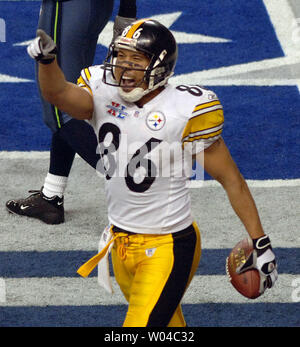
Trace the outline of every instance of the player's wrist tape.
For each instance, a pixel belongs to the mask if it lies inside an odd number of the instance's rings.
[[[259,266],[261,271],[266,275],[270,274],[276,267],[276,262],[274,253],[273,253],[271,244],[270,240],[268,236],[264,236],[256,239],[251,240],[253,241],[253,246],[257,253],[258,257],[256,261]]]
[[[57,48],[56,46],[45,56],[44,57],[42,53],[39,57],[36,58],[36,59],[38,62],[46,65],[51,63],[55,60],[57,52]]]
[[[54,58],[45,59],[41,59],[37,61],[40,63],[46,65],[51,63],[55,60],[55,56]]]
[[[265,236],[256,239],[252,239],[253,243],[253,246],[257,251],[262,250],[263,250],[268,247],[271,247],[271,243],[269,237],[265,235]]]

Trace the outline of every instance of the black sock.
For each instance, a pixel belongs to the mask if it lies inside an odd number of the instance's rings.
[[[55,175],[68,177],[71,169],[75,154],[75,152],[69,145],[60,135],[60,131],[58,131],[52,135],[52,140],[50,154],[50,162],[49,173]]]
[[[78,154],[90,165],[95,169],[100,158],[100,155],[96,153],[98,144],[96,136],[94,131],[92,127],[87,123],[83,121],[72,119],[65,124],[60,130],[60,135],[65,142]]]
[[[136,0],[120,0],[120,5],[118,15],[122,17],[132,18],[136,18],[137,14]]]

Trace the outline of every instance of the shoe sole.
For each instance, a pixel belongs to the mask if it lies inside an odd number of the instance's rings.
[[[15,215],[29,218],[33,218],[41,221],[47,224],[52,225],[56,225],[64,223],[64,218],[62,219],[55,219],[53,221],[51,215],[53,216],[53,214],[49,214],[43,218],[39,218],[39,217],[25,215],[19,214],[11,210],[6,206],[7,211],[12,214]]]

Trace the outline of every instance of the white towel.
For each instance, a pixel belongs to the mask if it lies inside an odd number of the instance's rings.
[[[105,289],[108,293],[112,294],[113,292],[110,276],[109,269],[109,259],[108,257],[114,242],[111,242],[113,243],[109,246],[108,250],[103,258],[99,261],[98,266],[98,284]],[[113,237],[112,233],[110,231],[112,226],[108,225],[104,230],[101,235],[98,248],[99,248],[99,252],[106,246]]]

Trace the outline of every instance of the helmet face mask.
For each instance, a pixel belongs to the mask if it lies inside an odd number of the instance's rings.
[[[154,20],[143,19],[134,23],[123,31],[122,36],[120,36],[110,45],[108,54],[104,62],[103,69],[104,69],[103,82],[107,84],[119,87],[121,97],[130,102],[135,102],[147,94],[161,86],[165,85],[169,79],[173,74],[177,58],[177,45],[173,36],[169,30],[158,22]],[[133,62],[126,62],[126,66],[118,63],[118,52],[122,49],[141,53],[150,59],[147,67],[143,68]],[[122,78],[127,71],[144,72],[143,78],[133,86],[134,89],[127,93],[122,87]],[[116,69],[122,69],[121,78],[116,79]],[[110,79],[107,74],[108,72],[112,73]]]
[[[146,74],[148,74],[148,67],[145,68],[140,65],[130,61],[125,61],[126,65],[123,63],[118,62],[118,56],[119,48],[117,49],[113,43],[110,47],[110,52],[107,57],[104,63],[103,70],[104,68],[104,75],[103,79],[106,84],[114,86],[121,87],[122,81],[123,76],[125,75],[127,71],[143,72],[143,78],[137,83],[136,87],[139,87],[146,79]],[[113,78],[109,80],[106,74],[107,72],[111,72]],[[121,77],[117,78],[116,70],[121,70],[120,76]]]

